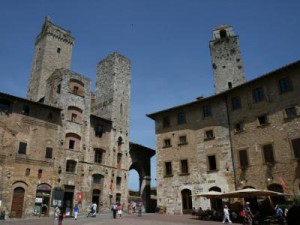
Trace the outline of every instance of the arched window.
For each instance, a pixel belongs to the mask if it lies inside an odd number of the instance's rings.
[[[67,149],[74,150],[80,150],[81,137],[78,135],[74,133],[67,133],[66,136],[65,142],[65,146]]]
[[[67,118],[68,120],[75,123],[81,123],[82,117],[82,113],[83,111],[79,108],[74,106],[70,106],[68,107]]]
[[[69,92],[74,94],[76,95],[83,96],[84,94],[84,83],[83,83],[80,81],[75,79],[71,79],[69,83]]]

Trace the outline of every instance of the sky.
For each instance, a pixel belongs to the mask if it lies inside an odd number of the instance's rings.
[[[239,35],[244,70],[248,81],[298,60],[300,51],[299,39],[300,35],[300,0],[266,0],[262,1],[248,0],[150,0],[16,0],[0,0],[0,7],[0,91],[9,94],[25,98],[32,64],[35,38],[39,33],[45,18],[48,15],[53,23],[71,31],[75,41],[73,52],[71,70],[91,78],[93,92],[95,88],[96,68],[98,62],[113,52],[118,52],[131,60],[131,104],[130,127],[130,141],[155,149],[155,132],[154,121],[145,115],[193,101],[200,96],[208,97],[214,94],[212,63],[208,45],[212,37],[212,30],[221,25],[232,25],[236,35]],[[138,189],[138,179],[137,174],[134,170],[130,174],[129,189]],[[151,163],[151,186],[155,186],[156,168],[156,157],[153,157]]]

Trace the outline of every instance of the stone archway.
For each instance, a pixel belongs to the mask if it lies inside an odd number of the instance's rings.
[[[151,157],[155,155],[155,150],[146,147],[141,145],[130,142],[130,149],[129,153],[131,158],[131,164],[129,168],[129,170],[133,169],[136,170],[140,177],[139,185],[140,195],[146,212],[154,212],[156,206],[156,202],[154,203],[151,199],[151,188],[150,184],[151,178],[151,165],[150,161]]]

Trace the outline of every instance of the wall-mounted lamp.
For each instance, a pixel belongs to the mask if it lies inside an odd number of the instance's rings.
[[[274,179],[273,178],[272,176],[268,176],[267,179],[268,182],[270,182]]]
[[[247,183],[247,179],[246,178],[242,178],[240,181],[241,184],[243,184]]]

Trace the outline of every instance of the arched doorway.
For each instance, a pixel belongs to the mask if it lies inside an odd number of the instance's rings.
[[[182,210],[183,214],[187,214],[192,212],[192,195],[191,190],[187,189],[183,189],[181,192],[182,204]]]
[[[15,212],[15,217],[20,218],[22,217],[23,213],[23,206],[25,193],[25,189],[21,187],[18,187],[14,189],[12,202],[11,211],[11,212]]]
[[[211,207],[211,209],[213,209],[217,211],[221,211],[220,210],[222,211],[223,206],[222,199],[216,198],[214,199],[210,199]],[[221,188],[215,186],[213,187],[212,187],[208,190],[211,191],[221,192]]]

